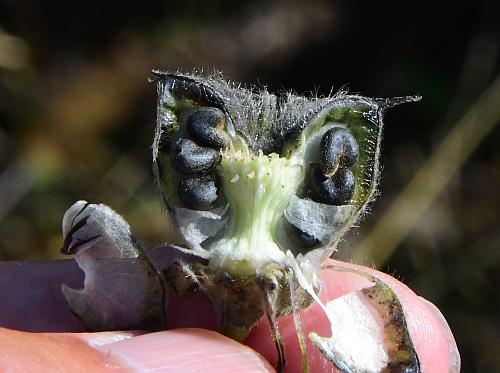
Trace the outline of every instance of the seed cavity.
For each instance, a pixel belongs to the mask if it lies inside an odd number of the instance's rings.
[[[325,132],[321,140],[320,147],[320,166],[325,176],[332,176],[339,167],[350,167],[357,163],[359,155],[359,147],[354,137],[347,129],[340,127],[334,127]]]
[[[179,138],[173,146],[171,150],[171,158],[172,166],[178,171],[185,174],[192,174],[206,171],[213,167],[220,158],[220,152],[214,149],[201,147],[191,140],[184,138]]]
[[[217,182],[215,175],[203,175],[201,176],[192,176],[181,180],[178,186],[178,195],[181,201],[187,208],[195,210],[209,210],[213,208],[218,197]]]
[[[314,195],[316,201],[332,205],[343,205],[348,203],[353,195],[355,186],[355,179],[351,170],[347,168],[338,168],[335,174],[330,177],[324,175],[318,163],[313,163],[311,166],[311,185]]]
[[[207,107],[197,110],[188,117],[186,124],[189,135],[198,143],[205,146],[217,149],[229,148],[230,142],[229,136],[224,132],[224,128],[226,121],[225,114],[219,109],[212,107]]]

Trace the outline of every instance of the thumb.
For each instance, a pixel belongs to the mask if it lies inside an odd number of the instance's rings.
[[[77,371],[108,372],[148,372],[152,371],[163,372],[192,372],[196,371],[215,372],[227,371],[236,372],[274,372],[270,364],[253,350],[215,332],[199,329],[180,329],[141,335],[137,333],[123,332],[88,333],[75,334],[67,333],[29,333],[0,328],[0,371],[12,371],[21,372],[44,371],[73,372]]]
[[[248,347],[243,345],[216,332],[194,328],[192,329],[178,329],[148,334],[111,344],[100,348],[101,351],[106,353],[121,365],[137,372],[153,371],[164,372],[198,372],[202,370],[206,372],[275,372],[268,362],[257,353]]]

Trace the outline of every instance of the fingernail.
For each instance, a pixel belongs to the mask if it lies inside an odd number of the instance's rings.
[[[198,372],[202,371],[206,373],[211,372],[275,372],[268,362],[254,351],[247,347],[218,333],[201,329],[178,329],[148,334],[97,348],[108,356],[110,360],[116,362],[122,367],[134,372]]]
[[[115,331],[111,332],[85,333],[73,334],[74,338],[78,339],[88,344],[90,347],[95,348],[106,345],[119,342],[125,340],[144,334],[144,332],[134,331]]]
[[[461,360],[457,345],[455,339],[449,326],[446,320],[441,312],[434,304],[423,298],[420,298],[423,302],[431,311],[435,315],[437,319],[442,325],[442,329],[448,342],[449,354],[449,373],[459,373],[461,368]]]

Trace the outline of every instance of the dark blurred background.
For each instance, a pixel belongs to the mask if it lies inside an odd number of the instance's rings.
[[[61,216],[76,199],[107,203],[126,217],[146,245],[156,245],[166,240],[167,224],[152,180],[150,147],[155,119],[155,87],[146,82],[150,69],[222,71],[231,80],[267,87],[272,91],[292,90],[299,93],[325,95],[345,85],[353,92],[382,97],[422,94],[422,102],[397,108],[387,114],[382,156],[383,172],[379,197],[366,219],[340,244],[340,257],[389,271],[440,308],[451,325],[461,353],[464,372],[500,372],[500,130],[497,125],[500,117],[499,51],[500,41],[500,1],[379,2],[353,1],[175,1],[156,3],[147,0],[112,2],[48,2],[0,0],[0,256],[1,260],[59,258]]]

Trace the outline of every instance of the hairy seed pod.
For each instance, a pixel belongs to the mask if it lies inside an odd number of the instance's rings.
[[[208,170],[213,167],[220,158],[220,154],[218,150],[198,146],[194,141],[184,138],[179,138],[171,149],[171,158],[172,166],[181,173],[188,174],[203,172]]]
[[[329,129],[323,136],[320,145],[320,167],[324,174],[331,177],[336,171],[338,167],[351,167],[357,162],[359,155],[359,147],[354,137],[347,129],[340,127],[336,127]]]
[[[194,112],[187,120],[186,126],[189,134],[199,144],[217,149],[227,148],[230,144],[230,139],[223,129],[225,124],[225,115],[221,110],[213,107],[205,107]]]
[[[205,175],[201,176],[191,176],[180,181],[178,188],[178,195],[185,207],[195,210],[208,210],[212,208],[218,197],[217,190],[217,183],[215,177],[211,175]]]
[[[349,202],[354,192],[355,184],[355,179],[351,170],[346,168],[338,168],[336,172],[333,176],[329,177],[324,176],[320,167],[316,164],[312,164],[311,177],[311,185],[313,192],[313,200],[331,205],[344,205]]]

